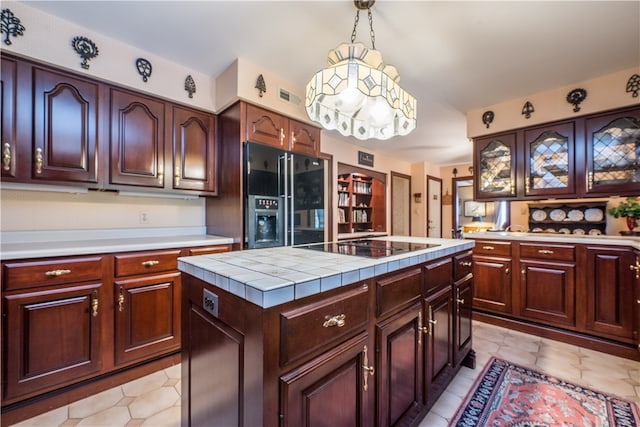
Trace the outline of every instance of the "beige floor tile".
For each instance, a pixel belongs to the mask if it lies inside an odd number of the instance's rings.
[[[474,337],[474,341],[476,337],[480,338],[500,344],[504,341],[505,335],[502,331],[489,328],[480,327],[477,331],[475,330],[473,331]]]
[[[449,419],[454,415],[456,411],[463,401],[462,397],[456,396],[456,395],[445,390],[433,406],[430,411],[444,418]]]
[[[459,397],[464,398],[473,384],[475,379],[458,374],[451,382],[447,387],[446,391],[451,393]]]
[[[168,378],[176,379],[180,379],[181,377],[181,366],[182,365],[178,364],[165,369],[164,371]]]
[[[473,347],[476,353],[484,352],[485,353],[494,353],[498,351],[500,344],[483,338],[473,336]]]
[[[541,338],[540,342],[541,346],[545,346],[550,348],[549,352],[550,351],[556,350],[559,352],[563,352],[574,353],[580,356],[580,347],[560,341],[553,340],[545,338]]]
[[[98,413],[82,419],[77,425],[77,427],[125,427],[131,417],[127,408],[114,406]]]
[[[627,395],[635,395],[635,388],[630,384],[608,375],[607,372],[599,371],[582,371],[582,385],[589,387],[601,392],[608,393],[621,397]]]
[[[149,392],[135,399],[129,406],[132,418],[148,418],[174,405],[176,401],[180,397],[173,387],[162,387]]]
[[[161,387],[167,380],[167,376],[164,371],[159,371],[146,376],[123,385],[122,388],[125,396],[132,396],[137,397]]]
[[[117,404],[123,397],[122,390],[118,387],[117,387],[94,395],[73,403],[69,405],[69,418],[85,418],[98,413]]]
[[[538,357],[536,360],[536,369],[548,374],[567,381],[578,382],[581,380],[581,370],[576,367],[569,364],[564,360],[552,357]]]
[[[604,375],[609,378],[630,379],[629,371],[625,365],[614,359],[607,359],[599,358],[595,359],[587,357],[581,358],[580,369],[597,373],[599,375]]]
[[[530,335],[529,338],[527,338],[521,335],[515,336],[510,334],[505,337],[502,345],[512,346],[528,352],[535,353],[539,351],[541,343],[539,339],[532,339]]]
[[[129,396],[125,396],[127,397],[123,397],[120,401],[117,402],[115,406],[127,406],[136,399],[134,398],[136,397]]]
[[[45,413],[35,417],[14,425],[16,427],[46,427],[59,426],[63,424],[68,418],[68,407],[63,407]]]
[[[171,407],[147,419],[143,422],[142,426],[157,427],[180,427],[181,423],[181,413],[179,407]]]
[[[80,419],[68,419],[63,423],[58,427],[74,427],[82,420]]]
[[[529,352],[520,349],[516,347],[506,346],[501,346],[499,350],[496,354],[496,357],[502,358],[515,364],[521,365],[525,367],[529,367],[534,368],[536,361],[536,356]]]
[[[141,427],[145,421],[145,419],[131,419],[126,425],[125,427]]]
[[[438,415],[433,412],[429,412],[419,425],[419,427],[448,427],[448,420]]]
[[[175,378],[169,378],[163,385],[163,387],[172,387],[176,385],[176,384],[180,382],[180,380]]]

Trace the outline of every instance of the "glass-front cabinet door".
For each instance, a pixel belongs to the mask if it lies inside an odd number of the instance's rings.
[[[574,194],[575,190],[574,179],[574,138],[575,130],[574,122],[571,122],[552,126],[540,127],[524,131],[525,159],[525,196],[538,196]]]
[[[492,200],[497,199],[516,198],[516,133],[506,133],[487,137],[474,139],[475,149],[474,167],[476,172],[476,191],[475,200],[487,199]]]
[[[586,159],[587,163],[586,172],[586,194],[621,195],[634,195],[640,193],[640,107],[629,110],[587,119],[585,123],[586,135]]]

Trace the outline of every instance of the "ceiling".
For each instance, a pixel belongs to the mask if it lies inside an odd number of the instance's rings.
[[[418,104],[418,126],[410,135],[383,141],[372,140],[363,142],[334,133],[336,137],[380,153],[413,163],[426,161],[440,166],[471,162],[471,145],[466,137],[465,115],[467,111],[640,65],[640,1],[408,1],[378,0],[372,8],[376,48],[382,53],[385,63],[397,66],[402,87],[416,97]],[[356,9],[351,1],[234,1],[28,1],[29,5],[215,77],[240,57],[303,88],[314,73],[325,66],[327,52],[351,37]],[[361,11],[356,41],[371,45],[367,15]]]

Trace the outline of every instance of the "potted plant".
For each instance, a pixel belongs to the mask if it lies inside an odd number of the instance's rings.
[[[640,203],[637,197],[628,197],[625,201],[620,202],[618,206],[609,209],[608,213],[615,218],[619,218],[622,217],[626,219],[626,223],[628,228],[628,232],[619,232],[623,234],[631,235],[636,233],[632,232],[636,225],[636,221],[640,218]]]

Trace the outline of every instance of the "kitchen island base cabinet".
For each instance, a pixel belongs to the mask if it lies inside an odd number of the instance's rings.
[[[267,308],[253,304],[217,285],[188,274],[183,275],[182,320],[182,425],[287,426],[417,426],[463,364],[472,365],[470,306],[472,275],[466,272],[455,278],[452,257],[444,257],[383,274],[358,282]],[[430,279],[437,281],[437,290],[428,293]],[[472,253],[466,252],[461,261],[467,266]]]

